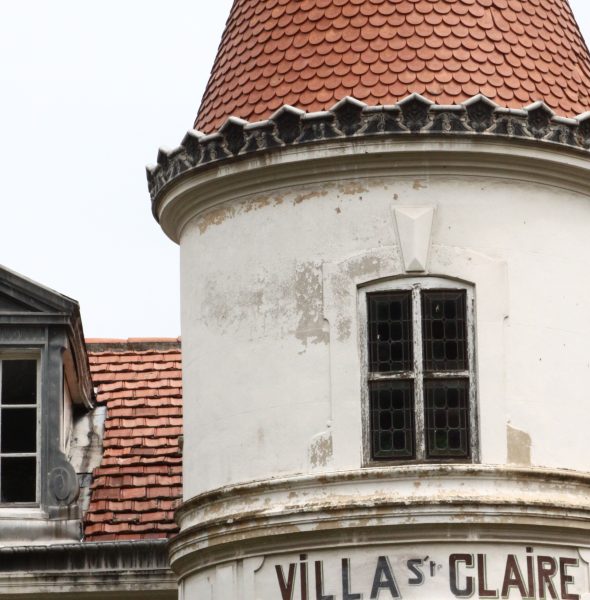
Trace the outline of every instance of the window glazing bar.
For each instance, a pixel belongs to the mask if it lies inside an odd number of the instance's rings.
[[[372,373],[369,373],[368,377],[369,381],[397,380],[406,380],[415,378],[415,373],[411,371],[406,372],[394,372],[380,373],[376,372]]]
[[[470,371],[454,371],[432,372],[424,372],[424,379],[468,379],[470,376]]]
[[[0,458],[15,458],[20,457],[29,458],[33,458],[37,456],[37,453],[0,453]]]

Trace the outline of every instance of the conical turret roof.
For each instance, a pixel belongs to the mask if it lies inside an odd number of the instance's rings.
[[[574,116],[590,109],[590,56],[573,16],[567,0],[235,0],[195,125],[197,129],[208,132],[218,129],[230,115],[253,121],[263,120],[283,105],[288,104],[309,111],[324,110],[346,96],[352,96],[369,104],[392,104],[412,93],[419,93],[439,104],[455,104],[481,93],[502,106],[520,108],[540,99],[561,116]]]

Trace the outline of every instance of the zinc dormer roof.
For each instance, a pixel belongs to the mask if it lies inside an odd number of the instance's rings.
[[[567,0],[235,0],[226,27],[195,125],[206,133],[216,130],[232,115],[250,121],[262,121],[286,103],[310,112],[327,109],[346,96],[352,96],[368,104],[394,104],[410,94],[418,93],[439,104],[455,104],[481,93],[502,106],[520,108],[541,99],[560,116],[574,116],[590,110],[590,56]]]

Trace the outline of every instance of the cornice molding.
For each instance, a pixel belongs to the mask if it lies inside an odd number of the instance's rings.
[[[519,110],[503,108],[482,95],[475,96],[461,105],[437,105],[415,93],[394,105],[384,106],[369,106],[351,97],[344,98],[329,110],[315,113],[307,113],[291,106],[284,106],[266,121],[251,123],[231,116],[217,133],[205,135],[197,131],[189,131],[179,147],[170,151],[160,150],[157,165],[147,168],[148,182],[154,216],[159,221],[162,201],[170,187],[184,178],[244,157],[268,154],[285,148],[306,146],[338,140],[358,141],[375,138],[412,139],[437,138],[456,139],[489,138],[525,140],[541,146],[560,147],[581,152],[584,157],[590,156],[590,111],[574,119],[559,117],[541,101]]]
[[[297,536],[306,536],[306,544],[323,543],[330,537],[343,538],[346,532],[362,528],[365,541],[378,539],[411,524],[407,535],[416,536],[414,526],[423,526],[423,539],[435,539],[435,529],[440,528],[448,534],[447,526],[464,524],[485,525],[493,539],[495,530],[510,522],[512,528],[523,531],[523,538],[537,535],[551,538],[550,531],[559,529],[558,539],[567,529],[569,538],[587,545],[590,528],[590,475],[582,473],[537,468],[467,465],[417,465],[392,468],[374,468],[317,475],[279,478],[227,487],[205,493],[187,501],[176,512],[182,531],[169,543],[173,569],[178,572],[188,556],[198,552],[204,564],[230,555],[232,543],[239,539],[244,548],[252,546],[253,553],[268,553],[297,543]]]
[[[0,549],[0,584],[3,590],[3,597],[14,598],[40,599],[58,593],[65,597],[78,599],[88,597],[95,598],[99,590],[101,598],[129,598],[163,600],[177,597],[177,581],[168,564],[167,539],[112,542],[97,542],[69,543],[50,546],[14,546]]]

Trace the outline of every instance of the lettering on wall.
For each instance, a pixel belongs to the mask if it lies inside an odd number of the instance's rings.
[[[403,598],[423,598],[432,600],[434,592],[437,598],[487,598],[523,600],[582,600],[582,596],[589,592],[588,566],[577,558],[574,551],[566,550],[562,553],[546,548],[536,550],[532,547],[491,548],[464,549],[460,551],[434,546],[431,553],[423,555],[410,555],[397,549],[373,554],[357,550],[339,556],[335,553],[300,554],[297,560],[291,559],[287,562],[274,561],[274,597],[278,600],[384,600]]]

